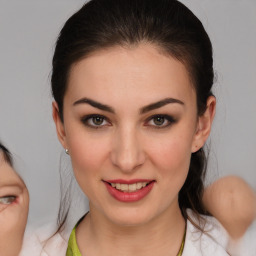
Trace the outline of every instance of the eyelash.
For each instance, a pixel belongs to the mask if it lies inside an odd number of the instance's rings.
[[[161,129],[166,128],[170,126],[175,123],[176,123],[176,119],[169,115],[163,115],[159,114],[161,115],[156,115],[149,117],[146,121],[146,123],[150,123],[148,122],[152,121],[157,118],[161,118],[164,119],[164,123],[167,122],[167,124],[163,125],[148,125],[151,126],[156,129]]]
[[[94,129],[98,129],[103,127],[105,126],[109,126],[111,125],[107,118],[106,117],[102,115],[93,114],[91,115],[86,116],[81,119],[82,123],[87,126]],[[104,121],[106,121],[110,124],[107,125],[97,125],[89,124],[90,119],[92,122],[93,118],[102,118],[104,123]]]
[[[152,128],[159,129],[167,128],[168,127],[175,123],[176,123],[177,120],[171,116],[169,115],[157,114],[159,115],[154,115],[149,117],[146,121],[146,125],[144,126],[151,126]],[[98,129],[102,128],[106,126],[111,126],[111,122],[104,116],[103,115],[91,114],[92,115],[83,116],[85,117],[81,118],[82,123],[88,127],[94,129]],[[165,123],[166,122],[168,123],[164,125],[148,125],[148,124],[152,119],[152,121],[157,118],[163,118]],[[102,123],[107,122],[107,124],[100,124],[98,125],[89,123],[90,121],[93,122],[93,118],[98,118],[102,119]]]

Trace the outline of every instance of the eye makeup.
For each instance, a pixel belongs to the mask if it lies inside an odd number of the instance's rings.
[[[160,129],[166,128],[176,123],[178,121],[173,116],[165,114],[158,114],[148,117],[144,125],[147,126],[149,126],[153,128]]]
[[[111,126],[111,124],[109,120],[104,116],[99,114],[89,114],[91,115],[87,115],[81,118],[82,123],[86,126],[90,128],[96,129],[103,128],[105,126]]]
[[[174,124],[178,121],[177,118],[173,117],[172,115],[166,114],[156,114],[151,116],[146,119],[143,125],[146,126],[157,129],[166,128]],[[109,119],[103,115],[97,114],[92,114],[84,116],[81,118],[81,122],[86,126],[90,128],[97,129],[102,128],[107,126],[111,126],[111,123]]]

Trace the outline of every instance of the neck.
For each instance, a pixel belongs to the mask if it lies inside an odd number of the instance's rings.
[[[78,226],[76,232],[78,246],[82,255],[91,255],[96,256],[100,255],[109,256],[115,254],[122,256],[138,255],[142,256],[165,255],[176,256],[180,248],[185,230],[185,221],[181,213],[177,202],[175,207],[168,209],[155,218],[146,223],[134,226],[123,226],[112,222],[99,212],[92,208],[90,212]]]

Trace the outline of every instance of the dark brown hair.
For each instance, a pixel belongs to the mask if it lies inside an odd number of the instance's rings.
[[[52,75],[51,80],[53,96],[58,105],[60,118],[65,122],[63,118],[63,99],[68,86],[69,76],[72,65],[91,54],[99,50],[115,46],[128,47],[135,47],[141,43],[145,42],[156,46],[160,49],[167,55],[171,56],[182,62],[186,67],[196,92],[198,115],[203,114],[206,108],[206,104],[208,97],[212,94],[211,90],[214,78],[212,52],[212,46],[209,38],[200,20],[184,5],[178,1],[174,0],[92,0],[87,3],[77,12],[67,20],[58,37],[52,63]],[[203,148],[191,155],[191,161],[187,178],[182,188],[179,193],[179,205],[184,218],[189,218],[185,210],[190,207],[197,215],[202,214],[206,214],[202,201],[202,197],[204,189],[204,181],[206,166],[206,158]],[[60,214],[62,220],[66,218],[67,214]]]

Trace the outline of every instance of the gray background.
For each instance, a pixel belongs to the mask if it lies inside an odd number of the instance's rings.
[[[59,31],[66,19],[83,4],[83,0],[46,0],[42,1],[30,0],[0,0],[0,138],[15,155],[17,169],[26,182],[30,192],[31,201],[29,222],[36,226],[54,219],[59,205],[59,182],[60,156],[66,159],[60,146],[55,133],[55,128],[51,116],[50,74],[51,70],[51,59],[56,38]],[[256,0],[187,0],[183,2],[202,20],[211,38],[214,49],[214,56],[217,79],[214,90],[218,103],[217,113],[211,137],[211,149],[208,182],[218,177],[230,174],[235,174],[243,177],[256,190],[256,29]]]

